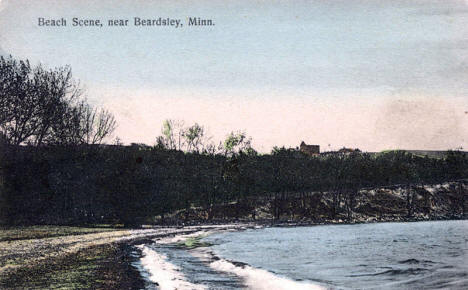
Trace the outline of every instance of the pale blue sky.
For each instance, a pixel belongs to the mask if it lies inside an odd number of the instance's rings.
[[[159,132],[160,121],[165,118],[184,118],[189,122],[203,119],[216,137],[222,138],[223,130],[246,129],[256,140],[258,146],[267,151],[274,145],[294,145],[302,139],[310,142],[335,146],[357,146],[370,150],[398,147],[424,147],[428,149],[467,146],[467,132],[468,64],[468,6],[466,1],[347,1],[176,1],[49,1],[1,0],[0,17],[0,49],[15,56],[50,66],[71,65],[75,76],[87,87],[90,102],[112,106],[121,124],[117,133],[126,141],[141,141],[150,143]],[[433,125],[438,131],[425,131],[416,144],[404,136],[395,141],[377,142],[375,133],[380,112],[396,101],[423,103],[441,102],[445,105],[430,108],[446,107],[459,117],[460,124]],[[132,21],[133,16],[148,18],[167,17],[183,19],[194,16],[214,19],[214,27],[160,28],[156,27],[136,28],[78,28],[70,26],[72,17],[95,18],[128,18]],[[289,100],[297,106],[289,108],[290,115],[281,117],[286,124],[268,127],[276,121],[262,124],[247,113],[256,101],[256,110],[273,114],[272,103],[290,104]],[[299,121],[293,110],[310,106],[320,114],[326,105],[329,120],[324,123],[304,124],[305,128],[298,129],[296,125],[312,118],[305,116]],[[322,134],[339,122],[372,126],[372,130],[363,135],[352,127],[341,133],[342,139]],[[41,28],[37,26],[37,17],[53,18],[66,17],[69,21],[67,28]],[[231,111],[240,115],[222,125],[221,116]],[[418,111],[413,115],[406,116],[402,124],[422,113]],[[216,109],[226,103],[233,105],[222,111]],[[171,98],[178,102],[180,111],[170,102]],[[204,118],[204,114],[212,114],[214,119]],[[440,135],[444,128],[453,132]],[[262,102],[269,103],[266,109],[262,109]],[[344,102],[352,105],[339,109]],[[245,113],[252,119],[246,123]],[[183,106],[192,103],[191,110]],[[127,116],[133,113],[142,117]],[[357,122],[360,117],[369,119]]]

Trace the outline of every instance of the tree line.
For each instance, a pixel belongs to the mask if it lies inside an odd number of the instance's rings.
[[[40,66],[32,68],[29,62],[1,57],[0,62],[0,98],[1,106],[0,131],[0,224],[75,224],[120,223],[131,225],[157,221],[162,222],[174,217],[187,221],[195,219],[211,220],[227,218],[258,218],[259,209],[267,210],[274,219],[286,217],[315,219],[325,217],[332,219],[345,215],[351,217],[362,194],[361,189],[399,184],[407,187],[405,206],[408,217],[414,212],[416,200],[412,186],[464,179],[468,178],[468,157],[462,152],[449,152],[445,158],[421,157],[401,151],[373,154],[358,152],[347,154],[338,153],[312,157],[294,148],[274,148],[270,154],[260,154],[251,147],[251,138],[243,131],[230,132],[223,142],[215,143],[201,124],[186,126],[183,121],[166,120],[153,146],[142,144],[123,145],[119,144],[107,145],[102,143],[115,129],[116,124],[113,115],[104,109],[95,108],[87,103],[79,86],[73,79],[69,67],[47,70]],[[462,187],[451,203],[455,212],[464,212],[466,190]]]
[[[24,224],[41,223],[78,224],[101,223],[121,223],[129,225],[152,222],[156,216],[162,223],[169,216],[180,211],[180,220],[202,219],[207,220],[248,217],[255,219],[258,208],[268,200],[270,215],[279,220],[284,215],[300,218],[313,218],[324,214],[331,219],[346,211],[352,212],[362,189],[399,184],[406,186],[441,183],[446,181],[466,179],[468,175],[468,161],[465,154],[453,152],[443,159],[425,158],[399,151],[384,153],[375,155],[354,153],[346,155],[310,157],[294,149],[281,149],[268,154],[248,155],[242,151],[231,156],[223,154],[200,154],[140,145],[126,146],[114,145],[88,146],[45,146],[41,147],[8,145],[3,151],[2,174],[2,197],[0,201],[3,222]],[[314,196],[309,193],[328,193],[331,198],[324,212],[316,207],[324,200],[313,201]],[[204,216],[193,216],[195,208]],[[459,195],[462,206],[466,192]],[[298,197],[297,204],[293,204],[291,197]],[[414,203],[408,200],[408,207]],[[412,198],[408,190],[408,199]]]

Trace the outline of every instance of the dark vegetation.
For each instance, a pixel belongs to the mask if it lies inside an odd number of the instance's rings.
[[[3,221],[7,224],[74,224],[119,223],[130,225],[152,222],[157,215],[162,223],[175,213],[178,221],[244,218],[259,218],[260,208],[271,218],[316,219],[335,219],[337,215],[351,217],[359,200],[364,197],[363,189],[398,185],[403,188],[404,199],[395,199],[397,209],[403,210],[394,214],[412,216],[418,190],[424,192],[422,185],[459,180],[467,176],[468,161],[464,154],[453,152],[445,159],[420,158],[400,151],[374,155],[362,153],[322,157],[310,157],[294,150],[279,150],[267,155],[248,155],[242,153],[232,156],[202,154],[137,146],[99,146],[43,147],[13,146],[3,150],[3,178],[2,204]],[[466,184],[460,180],[451,191],[444,195],[444,204],[453,208],[453,215],[465,214]],[[384,210],[391,205],[391,196],[382,191],[375,194],[367,209],[362,205],[358,210],[378,213],[379,206]],[[379,205],[378,194],[385,202]]]
[[[204,128],[197,124],[187,127],[180,121],[167,120],[163,125],[162,135],[157,138],[155,147],[136,143],[130,146],[100,144],[114,132],[115,124],[113,116],[106,110],[93,108],[85,101],[79,88],[72,80],[70,68],[47,70],[41,67],[31,68],[28,62],[0,58],[0,132],[0,221],[6,225],[123,223],[128,226],[154,222],[187,222],[195,220],[212,221],[226,219],[261,219],[352,220],[357,217],[389,215],[411,217],[418,214],[464,216],[467,197],[468,157],[462,152],[450,152],[443,158],[422,157],[401,151],[372,154],[357,152],[309,156],[295,149],[274,148],[271,154],[259,154],[250,147],[250,139],[242,132],[231,132],[223,143],[216,146],[206,137]],[[434,194],[424,185],[450,182],[448,186]]]

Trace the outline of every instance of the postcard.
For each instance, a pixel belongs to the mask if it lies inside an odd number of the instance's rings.
[[[175,1],[161,0],[0,0],[0,289],[467,289],[468,127],[468,6],[467,0],[309,0],[305,1],[251,0]]]

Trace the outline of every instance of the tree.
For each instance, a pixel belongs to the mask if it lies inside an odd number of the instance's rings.
[[[45,144],[95,144],[100,143],[115,130],[116,123],[112,114],[105,110],[91,107],[83,97],[83,93],[78,82],[73,80],[70,66],[61,67],[49,70],[39,65],[33,68],[28,61],[17,60],[11,57],[0,57],[0,131],[8,143],[14,145],[27,144],[38,146]]]
[[[217,152],[216,147],[211,140],[213,137],[207,136],[205,128],[197,123],[187,127],[184,126],[185,122],[180,120],[174,120],[168,119],[163,122],[161,133],[163,134],[156,138],[156,147],[161,149],[176,150],[208,154],[214,154]]]
[[[28,143],[39,146],[45,143],[51,143],[51,135],[58,132],[51,132],[54,130],[56,131],[60,128],[56,125],[75,120],[67,114],[69,110],[73,108],[74,102],[76,102],[82,97],[82,91],[79,86],[72,78],[71,68],[67,66],[50,70],[46,70],[40,65],[33,70],[34,85],[31,94],[37,94],[37,103],[34,104],[38,112],[38,120],[37,129],[32,135]],[[80,115],[75,118],[79,119]],[[59,129],[66,129],[66,127]]]
[[[251,137],[248,137],[245,132],[241,131],[236,131],[238,132],[231,132],[226,138],[223,144],[223,146],[224,152],[226,156],[230,156],[235,155],[241,153],[250,153],[255,154],[251,146]]]
[[[33,71],[28,61],[17,61],[10,56],[9,58],[0,57],[0,122],[1,130],[8,143],[18,145],[33,135],[39,123],[38,117],[39,113],[38,106],[38,96],[33,89],[34,84]]]
[[[163,123],[162,130],[162,136],[158,136],[156,140],[157,146],[165,149],[174,150],[182,150],[184,143],[184,137],[183,139],[184,131],[184,122],[179,120],[166,119]]]
[[[109,135],[115,130],[116,126],[116,122],[114,116],[108,111],[104,109],[100,109],[94,108],[86,104],[84,107],[80,124],[83,131],[81,135],[83,139],[81,143],[92,144],[99,144]]]
[[[185,139],[185,143],[187,146],[187,151],[190,152],[194,151],[198,153],[201,148],[200,148],[203,144],[202,142],[205,135],[205,132],[204,127],[200,126],[197,122],[195,124],[189,127],[184,130],[183,135]]]

